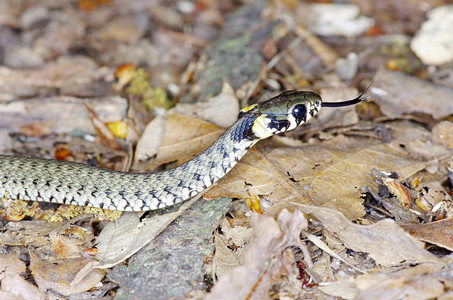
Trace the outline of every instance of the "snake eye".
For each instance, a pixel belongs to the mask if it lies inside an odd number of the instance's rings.
[[[294,117],[298,120],[304,119],[306,114],[306,110],[305,105],[303,105],[299,104],[294,107],[292,113]]]

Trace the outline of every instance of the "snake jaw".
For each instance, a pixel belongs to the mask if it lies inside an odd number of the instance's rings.
[[[256,138],[261,139],[263,139],[271,136],[277,132],[277,128],[272,126],[268,126],[272,123],[272,119],[269,118],[269,116],[264,114],[256,118],[252,127],[252,131]]]

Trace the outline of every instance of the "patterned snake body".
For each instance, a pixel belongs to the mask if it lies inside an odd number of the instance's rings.
[[[260,140],[275,134],[291,130],[304,123],[319,112],[322,102],[321,98],[317,93],[289,91],[266,101],[253,105],[242,110],[237,121],[217,140],[208,148],[193,159],[175,168],[155,173],[128,173],[98,168],[79,163],[24,157],[0,155],[0,198],[30,200],[97,207],[113,210],[130,211],[143,211],[164,208],[189,199],[203,192],[230,171],[233,167],[252,146]]]

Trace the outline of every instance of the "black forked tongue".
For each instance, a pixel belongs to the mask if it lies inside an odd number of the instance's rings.
[[[370,96],[363,97],[363,96],[368,89],[371,85],[371,83],[365,90],[365,91],[360,94],[360,95],[353,99],[341,102],[322,102],[322,107],[341,107],[353,105],[361,102],[373,97],[372,95]]]

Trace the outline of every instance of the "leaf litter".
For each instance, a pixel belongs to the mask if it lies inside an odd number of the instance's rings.
[[[223,196],[258,199],[264,215],[258,217],[237,200],[223,221],[218,221],[231,200],[196,201],[201,215],[212,217],[209,222],[191,219],[183,211],[144,221],[137,214],[125,214],[105,227],[97,241],[98,257],[92,243],[93,235],[87,228],[104,225],[103,221],[58,224],[33,221],[10,223],[2,229],[1,244],[26,246],[25,256],[33,273],[25,276],[19,269],[9,282],[3,278],[0,293],[27,295],[11,287],[11,282],[22,286],[39,299],[46,293],[55,297],[88,291],[85,296],[110,294],[125,297],[135,290],[141,296],[166,298],[170,294],[194,298],[206,295],[206,287],[211,288],[213,297],[245,295],[250,298],[335,296],[347,299],[379,299],[405,296],[447,299],[452,289],[450,271],[452,182],[447,178],[451,168],[451,87],[448,80],[442,80],[443,88],[428,82],[439,82],[440,71],[450,71],[446,65],[434,70],[420,64],[412,54],[404,54],[409,40],[390,38],[386,33],[397,32],[411,38],[423,20],[423,12],[408,6],[407,19],[381,20],[381,15],[394,16],[392,0],[381,6],[360,3],[347,7],[356,13],[363,11],[377,23],[351,40],[312,35],[318,25],[304,24],[308,3],[281,3],[277,1],[248,10],[244,24],[238,16],[252,6],[245,5],[224,24],[223,13],[233,7],[171,5],[110,3],[87,5],[80,2],[75,6],[53,5],[51,15],[48,4],[13,10],[7,5],[0,15],[0,35],[5,42],[0,69],[0,126],[15,138],[19,128],[27,144],[47,150],[4,150],[10,153],[35,153],[53,157],[54,145],[60,143],[63,135],[80,127],[86,137],[94,132],[83,104],[87,100],[99,117],[98,124],[123,121],[127,115],[137,136],[118,140],[121,148],[131,147],[153,114],[141,109],[137,96],[126,95],[137,109],[126,111],[126,100],[111,89],[116,65],[132,63],[139,66],[150,85],[160,89],[158,100],[180,100],[172,114],[163,113],[148,125],[137,147],[135,169],[143,171],[145,163],[140,160],[156,157],[150,169],[168,168],[190,159],[219,136],[225,128],[234,120],[240,103],[245,104],[250,94],[254,99],[269,97],[269,90],[306,89],[320,91],[326,101],[357,96],[356,90],[345,88],[341,80],[351,80],[351,86],[375,73],[370,92],[377,96],[358,107],[322,111],[318,119],[288,135],[258,143],[222,181],[205,195],[205,199]],[[108,156],[82,155],[71,145],[69,159],[107,161],[108,166],[120,169],[125,166]],[[301,254],[299,233],[302,227],[327,245],[338,257],[308,241]],[[257,58],[264,42],[276,46],[263,59],[279,56],[268,69],[264,60],[230,61],[231,57]],[[214,49],[187,68],[187,78],[179,79],[195,53],[217,37]],[[236,89],[202,103],[190,104],[197,95],[213,96],[219,93],[222,80],[224,85],[232,83]],[[182,230],[179,240],[171,239],[182,226],[190,232],[204,231],[201,247]],[[109,285],[92,289],[104,276],[109,266],[114,268],[103,281],[114,280],[120,287]],[[340,261],[339,257],[369,273],[363,275]],[[36,28],[33,38],[23,39],[19,34]],[[156,271],[145,272],[149,265],[165,261]],[[185,224],[184,218],[204,226],[203,230]],[[236,75],[231,65],[249,66]],[[314,259],[306,269],[295,262]],[[297,210],[304,211],[309,223],[302,226],[302,216]],[[40,291],[22,278],[35,279]],[[215,117],[221,103],[225,118]],[[244,29],[236,30],[238,24],[250,25],[245,35]],[[297,228],[282,224],[285,218],[291,220]],[[376,177],[373,169],[393,177]],[[193,31],[182,30],[190,19]],[[285,20],[287,27],[269,20]],[[289,6],[297,17],[281,8]],[[58,230],[71,224],[69,232]],[[152,246],[138,251],[151,240]],[[125,13],[120,16],[116,12],[118,6]],[[43,142],[30,144],[38,136]],[[275,41],[268,38],[272,29]],[[217,211],[211,216],[207,207]],[[364,16],[355,14],[355,22]],[[263,29],[253,36],[255,28]]]
[[[224,274],[216,284],[211,292],[206,299],[231,299],[235,298],[248,299],[270,299],[269,294],[272,285],[280,283],[280,275],[286,275],[292,271],[294,258],[290,247],[294,246],[304,248],[300,241],[299,235],[302,230],[307,228],[307,221],[298,210],[292,213],[283,209],[278,218],[278,222],[273,218],[254,214],[252,218],[252,226],[254,234],[247,249],[244,254],[244,261],[242,265],[234,268]]]
[[[270,202],[283,203],[290,201],[299,201],[306,204],[316,204],[320,206],[326,206],[339,210],[352,220],[364,215],[360,186],[373,184],[373,178],[369,176],[371,168],[398,168],[402,178],[406,178],[423,169],[426,163],[412,159],[400,149],[383,144],[379,144],[374,141],[359,141],[341,136],[316,145],[293,148],[284,147],[268,148],[260,146],[255,147],[255,151],[250,151],[226,177],[221,180],[221,184],[215,186],[205,194],[205,198],[215,198],[221,195],[241,198],[248,197],[249,193],[265,196]]]
[[[28,299],[37,300],[46,299],[45,294],[39,290],[36,286],[25,280],[21,275],[25,273],[26,270],[25,263],[15,256],[17,255],[13,253],[3,254],[0,258],[0,266],[1,274],[0,279],[2,283],[0,290],[0,298],[7,299],[16,299],[13,297],[22,297],[19,299]]]

